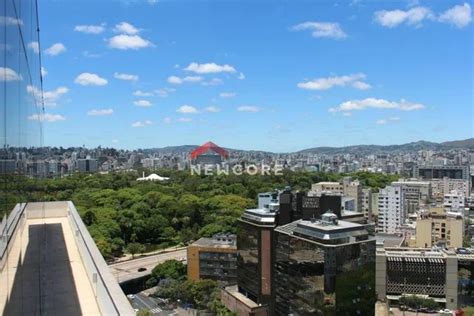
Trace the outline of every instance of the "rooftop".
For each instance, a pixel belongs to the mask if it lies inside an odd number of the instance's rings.
[[[110,272],[75,208],[71,202],[47,202],[39,203],[18,204],[7,219],[0,224],[0,231],[8,232],[9,240],[3,239],[0,245],[0,284],[8,286],[0,286],[0,313],[7,315],[35,315],[39,314],[58,315],[131,315],[135,313]]]
[[[201,238],[193,243],[192,246],[208,247],[219,248],[236,249],[236,235],[224,235],[218,234],[220,235],[216,235],[211,238],[207,238],[205,237]]]

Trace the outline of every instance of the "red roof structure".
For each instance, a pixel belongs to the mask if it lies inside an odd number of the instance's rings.
[[[226,150],[222,148],[210,141],[208,141],[208,142],[200,146],[191,152],[191,159],[196,159],[199,155],[203,154],[208,151],[211,150],[224,158],[228,158],[229,154]]]

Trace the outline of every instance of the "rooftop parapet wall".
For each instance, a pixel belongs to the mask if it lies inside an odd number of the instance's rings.
[[[55,221],[62,222],[64,235],[68,232],[72,234],[70,247],[77,248],[72,251],[79,254],[80,269],[85,272],[84,279],[87,274],[87,281],[90,285],[83,287],[82,286],[76,287],[79,297],[85,288],[91,289],[99,310],[102,315],[133,315],[135,314],[127,299],[110,271],[88,231],[81,219],[73,203],[66,201],[59,202],[39,202],[24,204],[18,204],[11,213],[7,221],[2,222],[0,229],[1,236],[0,243],[0,273],[14,273],[8,265],[4,267],[16,239],[23,234],[25,229],[28,229],[28,223],[38,223],[38,220],[45,223],[50,223]],[[31,243],[30,239],[22,242]]]

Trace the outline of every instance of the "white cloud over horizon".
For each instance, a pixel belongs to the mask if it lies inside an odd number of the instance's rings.
[[[44,51],[45,54],[51,56],[56,56],[66,51],[66,47],[61,43],[55,43]]]
[[[226,73],[235,73],[236,69],[232,66],[227,64],[221,65],[214,63],[215,62],[210,63],[206,63],[200,64],[195,62],[191,62],[186,68],[184,68],[185,71],[194,72],[200,74]]]
[[[7,67],[0,67],[0,82],[20,81],[23,79],[22,76],[12,69]]]
[[[99,25],[79,25],[75,26],[74,31],[89,34],[99,34],[104,32],[105,30],[105,24],[101,24]]]
[[[113,114],[114,113],[113,109],[109,108],[105,109],[93,109],[87,112],[87,115],[92,116],[108,116]]]
[[[121,80],[128,81],[138,81],[139,77],[136,75],[115,72],[114,74],[114,78]]]
[[[391,109],[405,111],[409,111],[420,110],[426,108],[426,106],[420,103],[415,103],[409,102],[403,99],[398,102],[394,101],[390,101],[383,99],[371,98],[367,98],[362,100],[353,100],[347,101],[342,103],[336,107],[331,107],[328,111],[333,113],[338,112],[346,112],[364,110],[371,108],[376,109]]]
[[[33,41],[29,43],[27,47],[32,50],[35,54],[38,54],[39,52],[39,43],[37,41]]]
[[[472,19],[471,6],[467,2],[461,5],[456,5],[439,14],[434,13],[430,8],[422,6],[413,7],[407,10],[400,9],[392,10],[382,10],[374,12],[374,20],[381,25],[385,27],[392,28],[405,24],[411,26],[420,27],[423,21],[430,21],[450,24],[460,29],[465,27],[471,23]]]
[[[135,128],[140,128],[151,125],[153,124],[151,120],[147,120],[143,121],[135,121],[131,126]]]
[[[298,24],[292,27],[291,30],[296,31],[304,31],[306,30],[311,31],[312,36],[316,38],[323,38],[342,39],[347,37],[347,35],[342,29],[339,23],[325,22],[315,22],[310,21]]]
[[[152,103],[150,101],[146,100],[138,100],[134,101],[134,103],[135,106],[144,107],[151,107],[152,105]]]
[[[76,77],[74,82],[77,84],[84,86],[104,86],[108,84],[108,81],[104,78],[103,78],[96,74],[92,73],[84,72],[86,73],[82,73]]]
[[[122,22],[120,23],[115,25],[114,29],[113,30],[114,32],[119,33],[131,35],[135,35],[142,31],[131,24],[127,22]]]
[[[174,84],[179,85],[183,83],[195,83],[203,81],[204,78],[200,76],[188,76],[182,77],[174,76],[170,76],[167,78],[167,82],[171,84]]]
[[[28,116],[28,119],[31,120],[45,122],[53,122],[64,121],[66,118],[63,116],[59,114],[43,113],[45,114],[35,114]]]
[[[38,105],[41,105],[43,99],[44,101],[44,106],[47,107],[54,107],[58,106],[58,103],[57,103],[62,96],[69,92],[68,88],[63,86],[49,91],[43,91],[43,94],[41,94],[41,90],[38,88],[32,85],[28,85],[26,88],[27,92],[35,98]]]
[[[241,106],[237,108],[237,111],[242,112],[259,112],[260,110],[260,108],[255,106]]]
[[[196,114],[200,112],[193,106],[188,105],[184,105],[180,107],[176,110],[176,112],[184,114]]]
[[[310,90],[327,90],[337,86],[342,87],[347,86],[351,86],[359,90],[366,90],[372,88],[369,84],[363,81],[366,79],[366,75],[362,73],[355,74],[348,75],[342,76],[336,76],[323,78],[319,78],[303,82],[298,83],[297,86],[298,88]]]
[[[137,50],[143,48],[152,47],[153,45],[149,40],[145,39],[138,35],[133,35],[121,34],[112,37],[108,39],[108,45],[110,48],[122,50]]]

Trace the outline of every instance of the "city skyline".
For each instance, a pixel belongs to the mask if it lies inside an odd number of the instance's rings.
[[[44,120],[44,145],[59,146],[116,147],[125,149],[162,147],[180,144],[200,144],[210,140],[227,147],[286,152],[321,146],[337,147],[361,144],[402,144],[422,139],[439,142],[472,137],[472,23],[471,2],[447,1],[438,3],[405,1],[378,3],[363,1],[342,2],[337,5],[327,2],[314,4],[302,2],[291,5],[281,1],[269,3],[203,2],[191,6],[185,1],[109,1],[94,5],[94,12],[80,4],[63,1],[44,1],[40,11],[46,114],[42,117],[29,117]],[[447,122],[455,120],[457,128],[450,127]],[[33,42],[28,49],[39,50]]]

